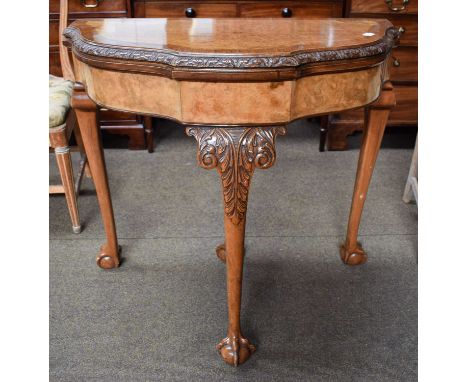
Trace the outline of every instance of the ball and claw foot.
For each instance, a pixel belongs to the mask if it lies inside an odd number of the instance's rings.
[[[256,350],[255,346],[251,344],[246,338],[240,336],[238,337],[227,337],[222,340],[217,346],[218,351],[225,362],[232,366],[237,366],[243,363],[249,359],[251,354]]]
[[[106,245],[102,245],[100,252],[96,260],[98,266],[103,269],[111,269],[119,267],[120,263],[119,256],[121,250],[121,246],[119,245],[118,247],[118,251],[117,256],[110,256]]]
[[[368,257],[364,250],[359,242],[358,242],[356,247],[351,249],[346,248],[344,244],[340,246],[340,255],[343,262],[348,265],[360,265],[366,263]]]
[[[216,254],[219,259],[223,262],[225,263],[226,261],[226,256],[225,245],[224,243],[219,245],[216,248]]]

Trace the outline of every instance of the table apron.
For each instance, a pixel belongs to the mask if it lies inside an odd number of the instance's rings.
[[[292,80],[276,82],[205,82],[177,80],[151,74],[133,73],[109,70],[93,67],[82,62],[75,58],[75,70],[78,81],[83,83],[89,95],[97,104],[112,109],[171,118],[185,124],[234,125],[259,125],[286,124],[293,120],[308,116],[325,114],[364,106],[377,99],[381,91],[382,84],[387,76],[385,64],[354,71],[315,75]]]

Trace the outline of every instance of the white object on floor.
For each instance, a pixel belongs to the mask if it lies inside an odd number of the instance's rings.
[[[418,138],[416,138],[416,142],[415,147],[413,154],[410,168],[405,188],[403,195],[403,201],[406,203],[410,203],[413,199],[418,205],[418,145]]]

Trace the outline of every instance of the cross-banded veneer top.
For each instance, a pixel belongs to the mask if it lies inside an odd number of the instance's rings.
[[[243,18],[197,19],[180,18],[180,19],[152,18],[148,19],[107,19],[77,20],[63,33],[70,42],[76,55],[97,60],[104,58],[119,61],[154,63],[175,68],[231,69],[284,68],[294,68],[303,65],[363,59],[386,56],[393,46],[397,33],[389,21],[382,19],[247,19]]]

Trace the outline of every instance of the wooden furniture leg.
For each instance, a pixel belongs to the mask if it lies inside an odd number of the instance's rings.
[[[87,161],[86,155],[83,142],[81,136],[81,132],[78,124],[76,121],[75,127],[73,131],[74,136],[80,153],[82,165],[84,166],[84,174],[87,176],[85,177],[92,178],[88,162]]]
[[[71,219],[73,232],[76,233],[81,233],[81,227],[75,190],[75,184],[71,156],[69,146],[64,147],[55,147],[54,149],[59,170],[68,207]]]
[[[107,242],[101,247],[101,251],[97,258],[97,263],[101,268],[108,269],[118,267],[120,263],[119,254],[119,248],[117,240],[112,204],[109,188],[102,145],[100,132],[97,121],[97,106],[87,95],[82,85],[77,83],[74,88],[72,99],[72,106],[76,113],[81,132],[81,135],[96,189],[99,204],[106,234]]]
[[[144,119],[144,127],[146,138],[147,149],[149,153],[155,152],[154,151],[154,137],[153,124],[153,120],[151,116],[145,116]]]
[[[329,124],[329,120],[330,116],[329,115],[325,115],[320,118],[320,136],[319,149],[320,153],[325,151],[325,146],[327,138]]]
[[[276,160],[275,143],[276,134],[285,134],[286,130],[283,126],[266,127],[226,128],[190,127],[185,130],[189,136],[195,137],[198,143],[198,152],[197,157],[199,165],[206,169],[217,168],[221,178],[224,206],[225,244],[225,251],[227,282],[228,317],[228,329],[227,336],[217,346],[222,358],[230,365],[237,366],[245,362],[256,349],[242,334],[240,324],[241,295],[244,252],[244,241],[248,194],[251,179],[255,168],[265,169],[271,167]],[[217,252],[223,247],[219,245]]]
[[[384,86],[381,95],[378,100],[366,108],[366,118],[359,159],[352,203],[348,224],[347,236],[345,242],[340,249],[340,254],[343,262],[349,265],[358,265],[367,262],[367,255],[360,244],[357,239],[360,221],[369,185],[390,111],[395,105],[395,98],[392,85],[388,82]]]
[[[75,194],[79,195],[83,178],[83,175],[85,175],[89,178],[91,178],[91,174],[84,147],[78,123],[76,123],[73,131],[75,138],[80,154],[81,159],[80,160],[80,165],[77,179],[75,183]]]

